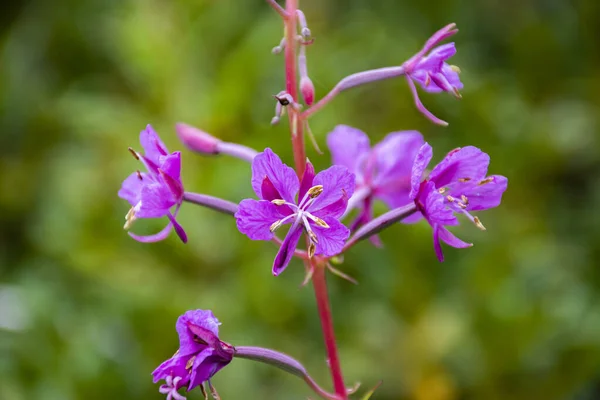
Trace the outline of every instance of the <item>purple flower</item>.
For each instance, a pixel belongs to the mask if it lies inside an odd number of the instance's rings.
[[[478,217],[472,216],[470,212],[488,209],[499,205],[503,194],[507,187],[507,178],[499,175],[493,175],[486,177],[490,159],[488,155],[476,147],[470,146],[453,150],[434,168],[426,179],[422,180],[424,172],[432,157],[432,147],[426,142],[418,152],[412,170],[410,198],[414,200],[417,208],[433,228],[434,248],[439,261],[443,261],[443,254],[441,249],[440,240],[455,248],[463,248],[473,246],[457,238],[444,227],[460,224],[454,213],[463,214],[481,229],[486,230]]]
[[[346,209],[348,200],[354,192],[355,178],[344,166],[332,166],[316,175],[312,165],[309,161],[300,182],[293,169],[282,163],[280,158],[268,148],[255,157],[252,164],[252,186],[256,194],[261,200],[246,199],[241,201],[236,217],[238,229],[252,240],[271,240],[279,227],[285,224],[292,224],[274,261],[273,273],[276,277],[283,271],[290,261],[303,231],[307,233],[310,241],[308,251],[310,257],[317,253],[329,257],[339,253],[349,235],[349,230],[338,220]]]
[[[429,110],[427,110],[420,100],[414,81],[418,82],[421,87],[426,91],[435,93],[443,91],[451,93],[458,98],[461,98],[459,90],[463,88],[463,84],[460,80],[458,67],[449,65],[446,61],[456,53],[456,49],[454,43],[450,43],[436,47],[439,43],[458,32],[455,24],[449,24],[435,33],[425,44],[423,48],[415,55],[403,64],[405,76],[411,90],[417,109],[436,124],[447,125],[447,123],[433,115]]]
[[[418,60],[410,72],[407,72],[407,76],[420,84],[423,89],[429,92],[436,93],[443,91],[453,93],[456,97],[460,97],[459,90],[464,87],[459,77],[459,71],[457,67],[451,66],[445,61],[456,54],[455,43],[449,43],[435,48],[426,56]]]
[[[159,391],[167,396],[168,400],[174,399],[178,400],[186,399],[177,392],[181,387],[186,387],[188,391],[208,380],[233,359],[234,347],[218,339],[218,325],[220,324],[211,311],[199,310],[191,310],[180,316],[176,324],[176,329],[179,335],[180,346],[174,356],[164,362],[152,372],[154,384],[163,379],[167,383],[161,386]]]
[[[360,130],[346,125],[337,125],[327,138],[327,143],[332,155],[333,163],[345,167],[356,176],[356,189],[354,195],[349,201],[348,210],[354,207],[361,207],[357,218],[351,226],[351,231],[364,224],[373,218],[372,204],[375,199],[379,199],[392,209],[407,205],[412,202],[409,193],[411,189],[411,171],[416,154],[424,142],[422,135],[416,131],[404,131],[391,133],[371,149],[368,136]],[[421,217],[417,214],[402,222],[414,222]]]
[[[128,201],[132,207],[126,216],[125,229],[129,229],[135,220],[139,218],[157,218],[167,216],[170,222],[163,230],[156,234],[148,236],[140,236],[130,233],[128,235],[141,242],[154,242],[165,239],[173,227],[180,238],[185,244],[187,237],[183,229],[177,222],[175,218],[182,203],[184,191],[180,175],[181,169],[181,157],[180,152],[169,153],[166,147],[152,127],[148,125],[140,134],[140,142],[146,154],[140,154],[129,148],[135,158],[143,163],[147,172],[136,171],[124,180],[118,194],[122,198]],[[175,207],[174,213],[170,210]]]

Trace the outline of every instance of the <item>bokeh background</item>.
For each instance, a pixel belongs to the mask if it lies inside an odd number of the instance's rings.
[[[173,131],[176,121],[195,125],[223,139],[258,148],[271,147],[292,163],[288,125],[269,126],[275,104],[270,96],[283,89],[283,59],[269,53],[283,34],[279,18],[263,1],[219,0],[30,0],[3,3],[0,18],[0,399],[161,399],[149,373],[176,350],[175,320],[185,309],[211,308],[222,322],[221,338],[234,344],[272,347],[301,359],[320,384],[330,386],[312,288],[300,288],[304,270],[297,260],[277,279],[269,272],[276,248],[270,243],[249,241],[237,231],[232,218],[193,206],[184,206],[180,219],[190,236],[185,246],[174,235],[155,245],[136,243],[121,229],[129,206],[116,196],[122,180],[138,166],[126,147],[138,147],[138,132],[151,122],[171,150],[182,149]],[[308,50],[309,71],[320,97],[345,75],[366,69],[400,64],[418,50],[431,33],[449,22],[458,23],[457,54],[452,61],[462,69],[463,99],[422,93],[424,104],[451,125],[445,129],[433,125],[415,110],[404,79],[382,82],[346,92],[310,121],[318,141],[325,149],[325,135],[340,122],[368,131],[374,143],[392,130],[419,129],[434,147],[434,161],[454,147],[473,144],[492,155],[491,172],[510,177],[502,207],[479,214],[488,230],[481,232],[466,222],[454,232],[476,245],[468,250],[445,249],[447,261],[440,265],[433,254],[430,227],[423,223],[414,226],[396,225],[382,234],[386,247],[380,251],[364,242],[348,253],[341,268],[360,282],[357,286],[336,278],[329,280],[341,357],[347,383],[363,382],[363,391],[384,379],[374,399],[450,400],[455,399],[600,399],[600,146],[598,132],[600,102],[600,4],[597,0],[431,1],[302,0],[316,42]],[[304,399],[312,395],[300,380],[270,367],[238,359],[213,379],[223,399]],[[226,157],[204,158],[184,152],[183,175],[187,189],[237,200],[251,196],[249,165]],[[134,231],[147,234],[159,230],[165,221],[139,221]],[[322,169],[330,160],[309,149],[310,158]]]

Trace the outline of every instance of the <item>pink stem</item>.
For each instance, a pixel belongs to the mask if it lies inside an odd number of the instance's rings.
[[[347,399],[347,392],[344,383],[337,350],[326,282],[324,266],[316,265],[311,265],[315,272],[312,279],[328,357],[328,362],[334,385],[335,393],[343,400]],[[285,23],[285,36],[286,40],[285,59],[286,92],[297,102],[298,92],[296,53],[297,37],[296,18],[286,18]],[[292,134],[292,144],[296,171],[299,177],[303,175],[306,165],[306,158],[303,129],[303,123],[304,119],[301,113],[297,111],[292,107],[288,107],[289,121]],[[298,0],[286,0],[286,11],[289,16],[295,16],[298,6]]]
[[[328,362],[332,377],[335,393],[342,399],[347,399],[347,391],[343,379],[336,343],[334,332],[332,316],[327,288],[325,270],[324,266],[313,265],[314,271],[312,279],[314,289],[320,318],[328,357]]]

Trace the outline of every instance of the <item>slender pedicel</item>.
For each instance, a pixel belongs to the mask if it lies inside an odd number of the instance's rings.
[[[338,395],[329,393],[320,387],[317,384],[308,373],[303,365],[295,359],[287,355],[274,350],[256,347],[242,346],[235,347],[234,357],[239,358],[243,358],[268,364],[276,367],[296,376],[301,378],[310,386],[313,391],[321,397],[328,400],[340,400]]]
[[[215,197],[207,195],[190,192],[184,192],[183,199],[185,201],[209,208],[226,214],[233,215],[237,212],[238,208],[238,204],[222,199]]]
[[[416,206],[412,203],[405,206],[394,209],[370,221],[359,229],[357,231],[347,242],[342,251],[346,251],[347,250],[359,241],[366,239],[378,233],[393,224],[417,212]]]
[[[276,0],[266,0],[269,5],[281,16],[284,20],[288,18],[289,15],[286,10],[277,3]]]

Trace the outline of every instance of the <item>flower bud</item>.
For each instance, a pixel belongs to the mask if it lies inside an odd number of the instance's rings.
[[[191,150],[203,154],[219,154],[218,145],[221,141],[213,136],[195,127],[182,123],[178,123],[176,126],[176,131],[179,138],[184,145]]]
[[[311,80],[308,76],[303,76],[300,81],[300,91],[303,97],[305,103],[309,106],[313,104],[315,97],[315,89],[313,84]]]

